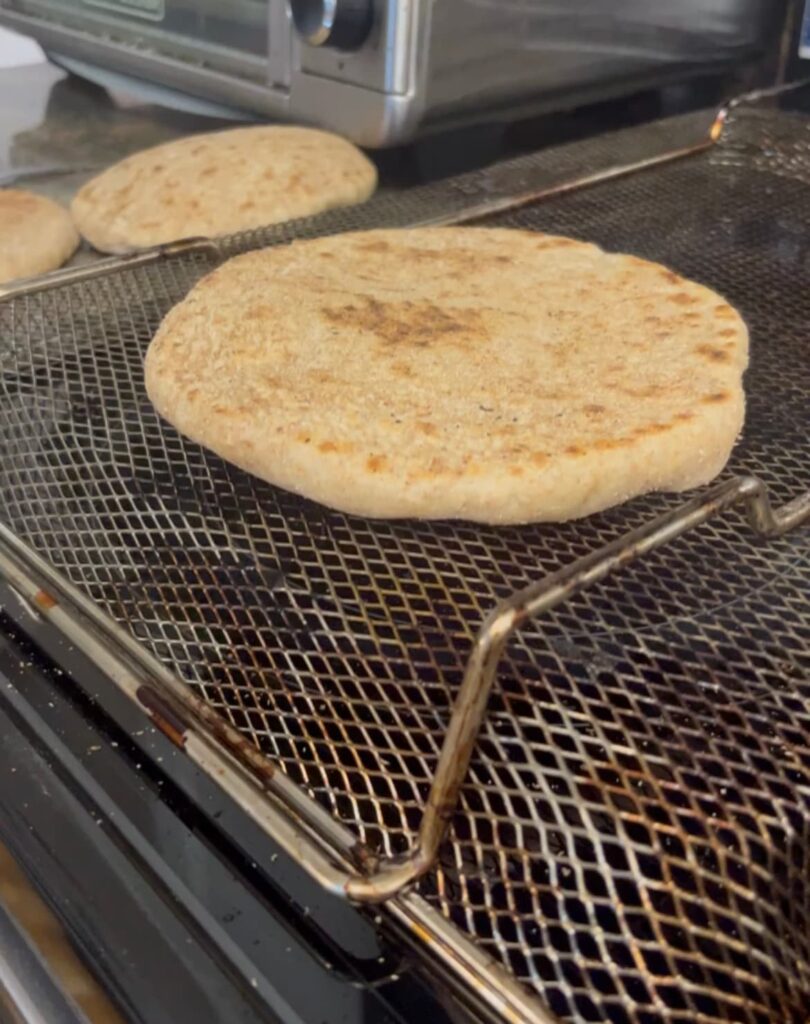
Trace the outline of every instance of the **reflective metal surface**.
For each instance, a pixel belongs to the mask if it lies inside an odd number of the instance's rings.
[[[786,0],[600,0],[374,0],[294,0],[239,0],[228,5],[227,18],[216,0],[169,0],[153,9],[155,0],[139,0],[137,7],[120,0],[0,0],[0,21],[37,38],[46,51],[69,61],[78,72],[101,82],[110,70],[165,88],[177,103],[183,93],[266,116],[316,123],[370,147],[402,143],[430,128],[513,120],[531,112],[571,109],[590,101],[684,81],[699,73],[716,78],[749,72],[774,46],[784,22]],[[300,40],[290,17],[291,6],[303,34],[314,46]],[[355,49],[331,51],[330,43]]]
[[[124,1019],[116,1010],[97,980],[78,957],[57,919],[48,908],[5,846],[0,845],[0,1021],[16,1024],[124,1024]]]
[[[460,935],[472,937],[492,962],[470,974],[498,989],[498,965],[525,986],[520,1019],[541,1019],[543,1004],[565,1019],[651,1022],[802,1020],[810,998],[810,890],[806,858],[810,842],[810,625],[807,614],[810,565],[806,530],[763,543],[731,512],[716,517],[525,625],[504,653],[484,725],[438,866],[390,911],[417,906],[445,917],[443,941],[464,971],[474,960]],[[156,417],[142,391],[141,356],[161,316],[213,262],[199,251],[20,295],[1,304],[0,492],[5,522],[221,716],[251,748],[354,834],[356,865],[368,867],[413,847],[474,636],[494,604],[677,506],[679,498],[652,496],[578,523],[504,530],[453,523],[376,523],[344,517],[253,480],[179,437]],[[807,259],[806,222],[810,209],[810,130],[804,116],[741,107],[717,147],[675,162],[499,214],[488,222],[573,234],[658,260],[723,292],[753,329],[748,421],[727,474],[756,475],[780,506],[810,489],[808,294],[799,284]],[[600,139],[432,189],[413,190],[397,213],[395,198],[229,243],[227,251],[322,230],[432,218],[441,206],[534,186],[596,162],[617,141]],[[628,162],[655,136],[675,129],[660,125],[629,133]],[[423,928],[422,941],[438,944],[438,928]]]

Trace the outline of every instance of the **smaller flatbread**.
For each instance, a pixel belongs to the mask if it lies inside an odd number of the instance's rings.
[[[79,243],[79,236],[68,212],[50,199],[26,191],[13,189],[0,189],[0,283],[41,274],[58,268],[74,253]]]
[[[187,137],[144,150],[118,162],[81,187],[70,207],[80,232],[97,249],[112,253],[124,253],[190,237],[216,237],[257,228],[364,201],[373,193],[378,179],[375,165],[349,141],[328,132],[292,126],[253,126]]]

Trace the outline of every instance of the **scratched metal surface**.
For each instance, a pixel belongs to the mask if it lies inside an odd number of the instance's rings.
[[[810,1001],[810,567],[807,530],[774,542],[755,541],[733,512],[629,569],[520,634],[505,660],[441,864],[420,884],[421,894],[566,1020],[642,1024],[804,1022]],[[493,601],[640,524],[680,499],[656,495],[568,526],[499,529],[452,523],[372,523],[334,513],[250,478],[182,439],[155,416],[142,390],[141,357],[161,317],[211,264],[198,255],[122,272],[0,304],[0,515],[24,541],[60,569],[371,849],[388,854],[405,850],[414,837],[471,637]],[[783,501],[810,487],[810,292],[805,283],[810,254],[810,128],[798,115],[742,110],[714,152],[497,217],[492,223],[563,232],[664,262],[726,294],[753,329],[747,426],[727,472],[757,473]],[[515,192],[555,169],[550,153],[515,168]],[[320,223],[324,231],[368,225],[374,214],[363,208]],[[468,179],[448,195],[487,195],[504,184]],[[586,142],[560,155],[561,168],[590,165]],[[403,222],[433,213],[436,194],[425,207],[415,200]],[[284,241],[294,228],[266,232],[265,242]]]

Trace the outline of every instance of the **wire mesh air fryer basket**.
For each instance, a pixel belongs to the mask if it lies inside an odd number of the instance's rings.
[[[488,968],[491,986],[511,975],[537,1003],[565,1019],[635,1024],[806,1022],[810,1003],[810,560],[807,531],[761,541],[733,510],[682,536],[522,628],[504,655],[479,741],[438,864],[418,883],[417,901],[434,907],[453,927],[462,961],[470,937],[498,966]],[[502,529],[460,523],[370,522],[335,513],[251,478],[183,439],[155,415],[143,391],[142,355],[161,318],[216,259],[205,249],[11,297],[0,305],[0,517],[24,544],[47,561],[168,668],[313,800],[352,832],[364,861],[405,853],[414,842],[472,640],[494,603],[679,504],[682,499],[653,495],[574,524]],[[659,261],[722,292],[743,314],[753,333],[747,423],[726,475],[754,474],[780,503],[810,489],[810,121],[801,115],[741,106],[718,145],[688,158],[492,216],[485,223],[564,233]],[[588,167],[609,143],[600,139],[500,168],[496,188],[521,191],[556,167]],[[410,197],[401,222],[429,218],[489,191],[475,175]],[[398,220],[388,198],[381,216],[372,204],[323,221],[324,231]],[[639,149],[668,130],[658,125],[624,134]],[[265,242],[288,240],[287,227],[266,232]]]

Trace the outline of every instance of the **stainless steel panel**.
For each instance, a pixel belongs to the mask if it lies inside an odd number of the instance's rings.
[[[690,68],[708,70],[756,53],[768,38],[779,32],[783,4],[769,0],[611,0],[610,4],[600,0],[457,0],[434,4],[425,91],[429,117],[440,118],[459,108],[469,111],[494,110],[521,100],[548,105],[571,106],[583,92],[598,86],[606,93],[625,82],[686,73]]]
[[[11,7],[25,13],[39,14],[70,24],[96,24],[99,30],[139,46],[141,36],[148,34],[161,40],[160,50],[170,56],[179,54],[177,48],[181,40],[197,42],[213,48],[224,48],[267,57],[268,0],[228,0],[227,5],[215,0],[12,0]],[[160,36],[153,36],[155,29],[161,29]]]

